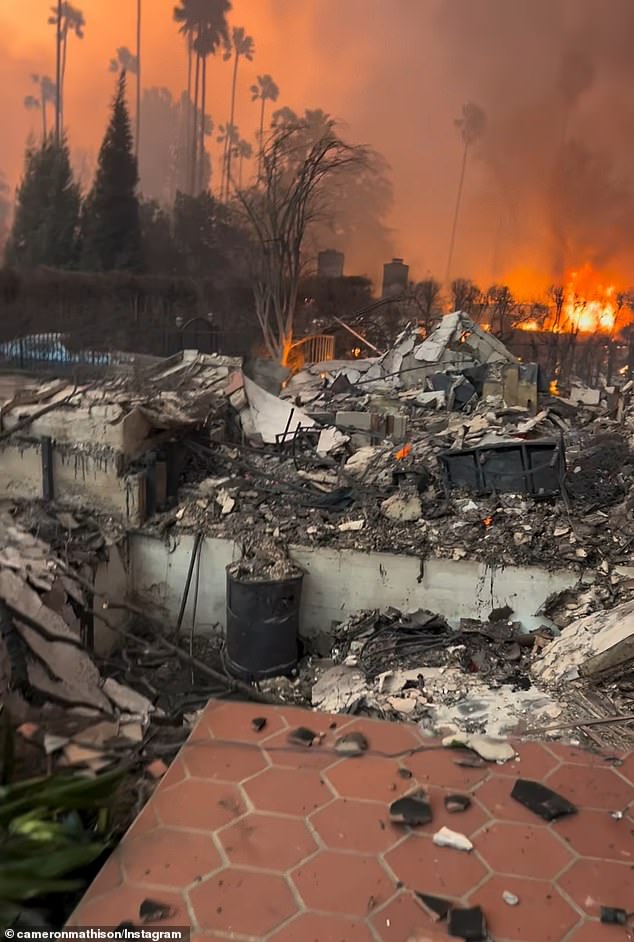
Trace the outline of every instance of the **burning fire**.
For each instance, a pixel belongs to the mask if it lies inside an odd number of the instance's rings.
[[[394,456],[397,461],[403,460],[409,456],[412,450],[412,444],[407,442],[401,449],[396,452]]]
[[[573,272],[567,285],[563,308],[563,314],[565,321],[572,329],[581,332],[594,332],[599,331],[610,332],[615,328],[617,312],[616,289],[614,285],[604,286],[600,284],[592,284],[594,274],[587,265],[581,272]]]
[[[482,520],[482,524],[485,528],[489,528],[493,524],[494,520],[492,516],[487,516]]]

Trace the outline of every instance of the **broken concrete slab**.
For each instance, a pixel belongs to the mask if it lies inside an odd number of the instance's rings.
[[[316,422],[300,409],[269,393],[245,376],[244,381],[245,390],[249,404],[251,417],[256,431],[261,437],[262,441],[268,444],[278,444],[283,441],[285,434],[289,441],[293,438],[298,427],[307,428],[312,428],[316,426]]]
[[[516,757],[516,751],[508,741],[500,739],[461,732],[457,732],[443,738],[443,745],[447,747],[462,746],[471,749],[488,762],[505,762]]]
[[[416,495],[412,495],[408,496],[396,493],[387,498],[381,505],[381,513],[388,519],[400,522],[416,522],[422,517],[422,504],[420,498]]]
[[[148,698],[126,686],[121,684],[113,678],[109,677],[103,682],[103,691],[112,703],[123,713],[131,714],[137,716],[146,717],[155,711],[155,707]]]
[[[486,919],[480,906],[464,909],[452,908],[449,913],[448,920],[448,932],[450,936],[462,939],[466,942],[484,942],[488,936]]]
[[[544,684],[557,684],[575,679],[587,671],[589,675],[619,664],[633,656],[634,636],[634,600],[629,600],[611,609],[596,612],[573,621],[563,629],[560,635],[547,646],[543,655],[532,664],[531,673]]]
[[[329,668],[321,673],[313,686],[311,696],[312,704],[327,713],[347,713],[368,694],[368,685],[362,672],[344,665],[338,665]]]

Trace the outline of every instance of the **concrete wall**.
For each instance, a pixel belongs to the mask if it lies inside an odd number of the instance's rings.
[[[292,555],[307,573],[303,593],[302,634],[310,636],[328,632],[333,625],[357,610],[394,606],[404,610],[425,608],[441,614],[455,623],[462,617],[487,617],[492,608],[509,605],[526,628],[536,627],[545,621],[534,613],[549,595],[575,584],[578,577],[571,571],[550,572],[536,567],[508,567],[504,569],[491,569],[477,562],[431,559],[424,562],[412,557],[334,549],[293,547]],[[177,618],[193,546],[193,536],[183,535],[171,546],[147,535],[135,534],[129,537],[130,588],[137,595],[159,609],[168,624],[174,624]],[[206,539],[202,547],[195,630],[205,633],[212,631],[215,624],[225,624],[225,567],[238,554],[234,543],[228,540]],[[184,623],[188,631],[193,616],[195,573]]]
[[[103,598],[118,603],[124,601],[128,594],[129,581],[128,564],[128,549],[127,542],[124,538],[120,543],[108,547],[108,555],[106,560],[99,564],[94,574],[94,587],[96,595],[95,606],[97,610],[103,603]],[[116,632],[109,629],[104,622],[95,617],[94,622],[94,637],[95,651],[102,656],[106,656],[119,641],[119,636]],[[123,627],[128,622],[128,613],[124,610],[113,609],[105,613],[108,621],[117,626]]]
[[[116,514],[130,525],[137,525],[145,518],[145,484],[143,476],[138,474],[119,477],[116,456],[96,456],[87,451],[54,444],[52,457],[54,496],[66,500],[75,498],[105,511]],[[43,494],[41,444],[37,441],[28,439],[12,440],[0,446],[0,497],[31,499],[41,498]]]

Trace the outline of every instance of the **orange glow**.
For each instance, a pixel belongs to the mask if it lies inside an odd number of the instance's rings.
[[[399,450],[394,455],[395,459],[399,461],[403,460],[409,456],[412,450],[412,443],[408,443]]]
[[[534,332],[539,330],[539,326],[536,320],[530,320],[525,322],[518,324],[518,328],[524,331]]]
[[[488,332],[492,331],[491,330],[491,325],[487,323],[480,325],[483,331]]]
[[[552,380],[549,385],[549,394],[553,396],[559,396],[559,391],[558,384],[557,380]]]
[[[494,521],[493,517],[490,516],[483,518],[482,523],[485,528],[489,528],[493,523]]]
[[[617,313],[616,290],[614,285],[604,286],[588,265],[580,271],[571,273],[567,284],[563,310],[565,320],[562,329],[583,332],[612,331],[615,326]]]

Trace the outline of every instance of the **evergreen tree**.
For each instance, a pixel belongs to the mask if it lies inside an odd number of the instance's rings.
[[[24,176],[17,192],[14,221],[6,249],[6,263],[16,268],[26,270],[41,266],[60,268],[72,268],[77,262],[77,240],[80,209],[80,190],[73,177],[67,143],[64,139],[58,146],[52,135],[44,139],[41,146],[30,145],[26,152]]]
[[[82,221],[82,267],[89,270],[105,271],[114,270],[135,270],[140,268],[142,256],[139,205],[137,194],[138,174],[129,115],[125,99],[126,87],[125,71],[119,78],[110,121],[100,151],[94,185],[85,202]]]

